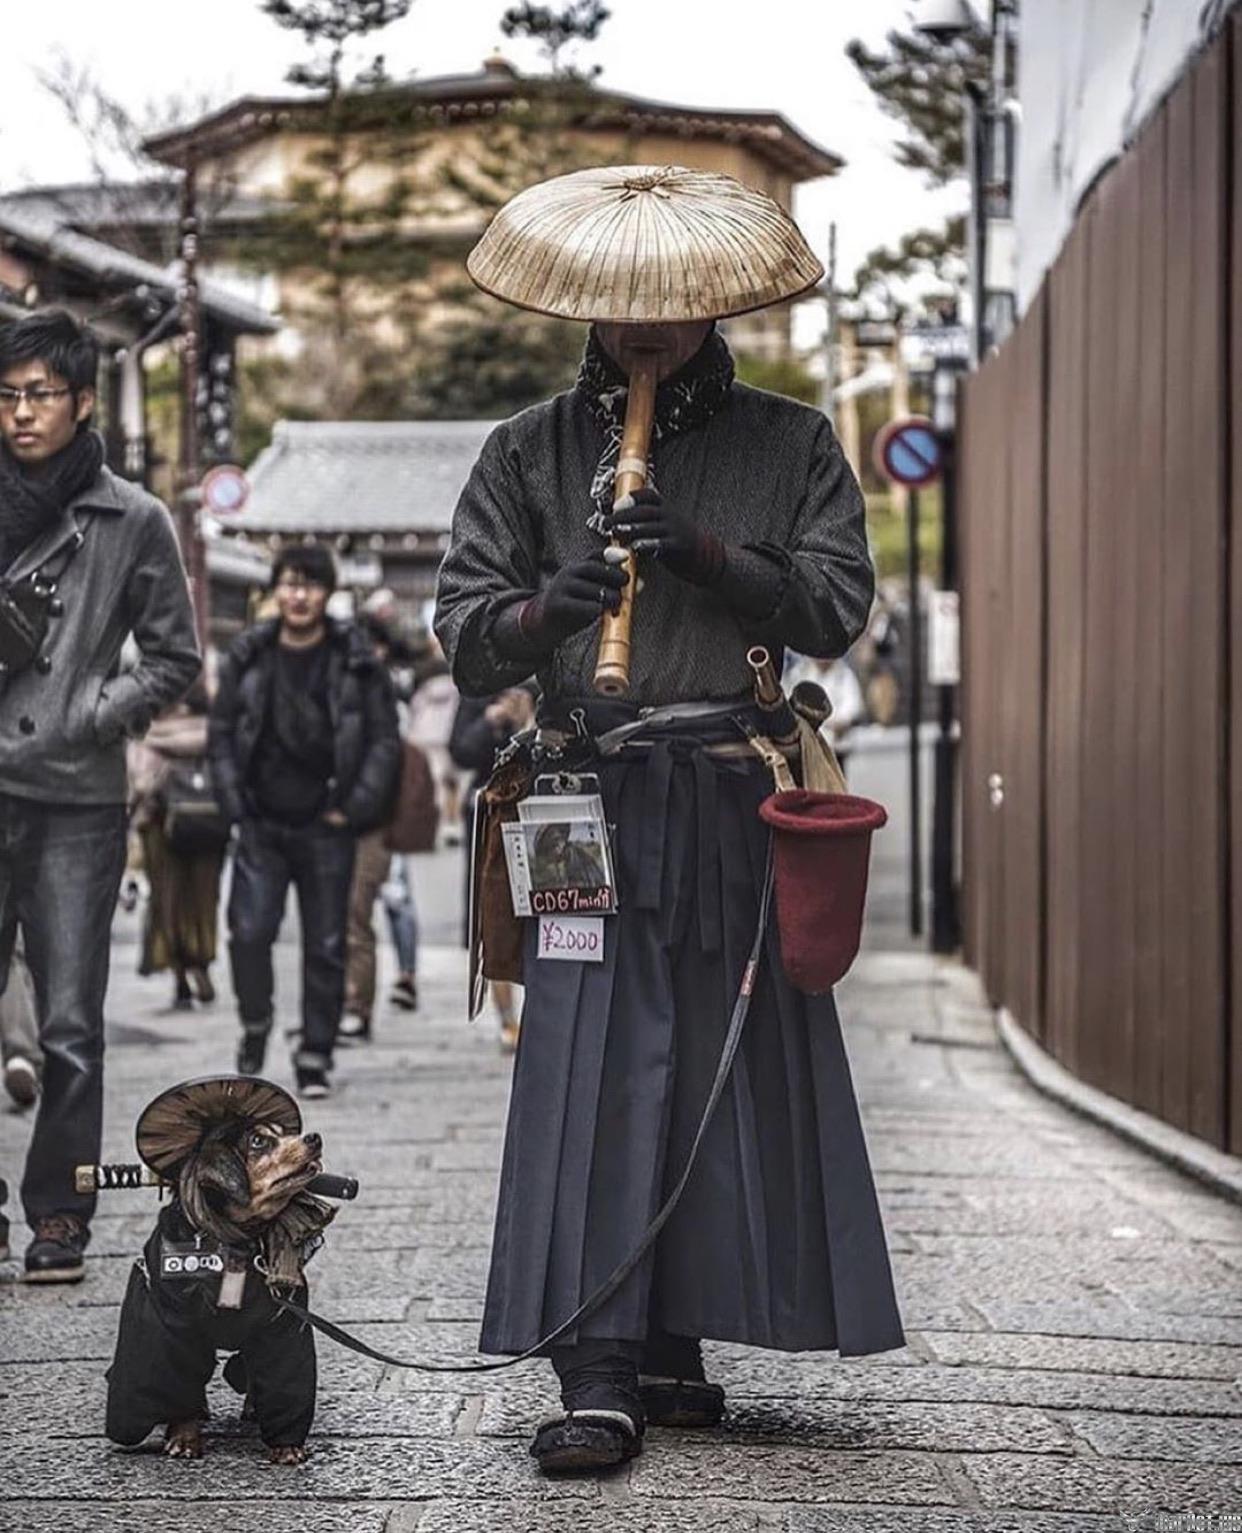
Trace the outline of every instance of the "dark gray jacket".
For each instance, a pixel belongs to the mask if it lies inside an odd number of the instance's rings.
[[[329,622],[328,707],[334,736],[334,774],[329,783],[328,808],[340,808],[352,830],[361,833],[386,823],[392,812],[400,773],[401,753],[395,698],[387,672],[357,627]],[[209,723],[209,758],[213,787],[220,807],[235,822],[257,814],[248,782],[257,747],[270,712],[280,620],[269,620],[243,632],[233,643],[221,667],[218,688]]]
[[[56,568],[80,529],[85,538],[57,582],[58,615],[52,616],[39,661],[9,679],[0,690],[0,792],[47,802],[92,804],[123,803],[126,798],[125,737],[142,735],[156,714],[187,691],[201,669],[188,586],[170,516],[160,500],[104,468],[92,486],[75,499],[48,533],[25,551],[5,574],[12,582],[49,563]],[[141,655],[133,670],[120,671],[120,650],[131,633]]]
[[[875,589],[862,494],[828,421],[820,412],[786,398],[734,383],[722,408],[702,425],[656,445],[655,480],[663,496],[729,545],[731,564],[779,576],[777,600],[764,618],[747,620],[734,612],[715,590],[686,583],[656,561],[644,560],[634,614],[630,701],[647,706],[687,700],[731,700],[750,693],[753,682],[745,655],[755,643],[768,647],[779,668],[783,646],[818,657],[843,655],[865,624]],[[491,643],[496,619],[506,607],[547,587],[557,570],[602,548],[602,539],[588,527],[592,482],[605,438],[576,388],[498,425],[485,443],[455,510],[451,542],[439,572],[435,626],[463,695],[486,696],[525,680],[533,666],[503,658]],[[599,634],[595,624],[568,638],[536,667],[545,697],[556,700],[591,697]]]

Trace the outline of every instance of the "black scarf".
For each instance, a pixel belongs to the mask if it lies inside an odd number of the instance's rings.
[[[657,387],[652,442],[652,456],[656,444],[702,425],[724,405],[734,379],[734,364],[729,348],[719,332],[713,329],[696,355]],[[575,388],[605,436],[605,445],[592,480],[591,495],[595,508],[588,522],[595,531],[605,532],[603,521],[612,508],[613,486],[621,441],[628,390],[626,376],[604,349],[592,327]],[[654,469],[649,461],[647,483],[655,488]]]
[[[103,439],[96,430],[79,431],[69,444],[33,472],[16,461],[5,447],[0,446],[0,571],[6,570],[26,548],[48,528],[71,502],[94,483],[104,462],[105,454]]]

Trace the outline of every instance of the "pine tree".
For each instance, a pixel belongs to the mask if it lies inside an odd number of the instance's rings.
[[[880,246],[870,251],[856,270],[851,297],[866,310],[876,309],[899,320],[921,319],[954,322],[956,318],[957,296],[966,277],[965,248],[966,231],[964,216],[950,219],[942,229],[919,229],[902,236],[895,247]]]
[[[281,27],[301,34],[310,52],[287,73],[288,81],[312,93],[313,108],[305,120],[310,147],[277,208],[246,236],[240,258],[290,279],[286,313],[305,338],[302,365],[294,369],[301,407],[338,418],[356,413],[362,396],[399,362],[398,312],[410,283],[426,275],[427,255],[405,232],[417,192],[409,171],[426,139],[426,125],[414,100],[391,82],[379,53],[361,68],[350,65],[356,46],[408,15],[414,0],[261,0],[261,9]]]
[[[888,32],[883,48],[875,52],[856,39],[845,49],[886,115],[898,122],[903,131],[894,150],[899,163],[920,173],[934,186],[944,186],[966,175],[966,155],[964,97],[969,84],[985,87],[991,75],[991,30],[981,24],[949,42],[930,38],[916,30]],[[941,229],[918,229],[903,237],[896,247],[872,250],[855,273],[853,296],[863,301],[879,298],[892,313],[910,306],[901,286],[910,278],[932,276],[942,288],[960,285],[965,259],[965,220],[955,217]]]
[[[559,10],[526,0],[521,4],[510,7],[501,18],[501,30],[507,36],[524,37],[538,42],[553,76],[564,80],[575,72],[574,66],[563,62],[561,56],[566,47],[578,43],[595,41],[610,13],[601,0],[571,0]],[[599,73],[599,65],[588,71],[592,79]]]
[[[860,39],[850,42],[845,50],[886,114],[897,121],[904,131],[895,149],[899,164],[923,173],[932,185],[945,185],[966,174],[963,101],[968,82],[986,86],[991,70],[991,37],[988,29],[980,25],[950,43],[932,39],[916,31],[889,31],[883,50],[871,51]]]
[[[440,288],[436,304],[451,315],[425,330],[417,347],[408,398],[410,412],[426,418],[493,417],[511,414],[570,385],[576,374],[584,342],[582,325],[518,310],[476,290],[462,272]],[[527,2],[505,11],[500,27],[506,36],[534,40],[546,72],[523,81],[523,112],[490,119],[481,126],[470,161],[455,159],[443,166],[444,184],[474,208],[493,215],[512,195],[529,186],[595,162],[574,129],[591,110],[592,85],[599,67],[583,67],[575,57],[575,45],[595,42],[610,13],[599,0],[575,0],[559,9]]]

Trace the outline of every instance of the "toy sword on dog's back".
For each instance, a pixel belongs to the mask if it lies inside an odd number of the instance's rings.
[[[75,1171],[75,1190],[82,1194],[101,1191],[156,1187],[175,1190],[176,1182],[165,1179],[145,1164],[102,1163],[76,1166]],[[321,1172],[306,1185],[306,1192],[323,1197],[341,1200],[353,1200],[358,1196],[359,1186],[357,1178]]]

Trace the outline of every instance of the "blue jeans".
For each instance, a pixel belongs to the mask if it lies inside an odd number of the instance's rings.
[[[294,1063],[308,1068],[329,1069],[344,1002],[346,925],[355,847],[354,833],[318,822],[294,827],[254,818],[242,822],[236,849],[228,916],[233,983],[242,1024],[247,1030],[267,1031],[273,1015],[274,981],[271,951],[279,933],[290,883],[297,892],[302,934],[302,1039]]]
[[[401,974],[412,975],[417,972],[418,922],[409,857],[403,854],[394,854],[388,880],[380,891],[388,920]]]
[[[19,925],[34,991],[44,1063],[41,1095],[22,1186],[23,1205],[29,1223],[53,1214],[71,1213],[90,1221],[96,1197],[74,1190],[74,1166],[98,1161],[101,1147],[105,996],[109,972],[111,921],[125,859],[125,811],[122,805],[50,804],[0,793],[0,977],[7,977]]]

